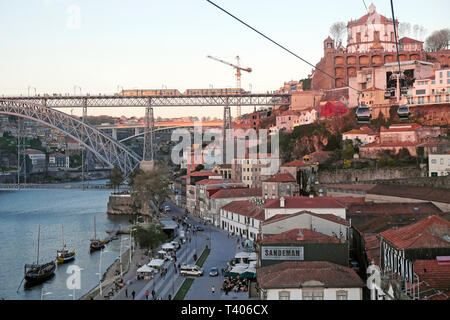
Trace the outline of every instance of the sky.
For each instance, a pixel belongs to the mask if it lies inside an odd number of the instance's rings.
[[[207,54],[234,63],[239,54],[242,67],[251,67],[252,73],[242,72],[242,88],[256,93],[277,90],[287,81],[305,79],[313,68],[284,51],[204,0],[0,0],[0,96],[53,93],[111,94],[123,89],[160,89],[165,88],[183,90],[194,88],[231,88],[236,86],[235,70],[229,66],[207,58]],[[291,0],[211,0],[220,6],[297,54],[314,65],[323,57],[323,40],[328,36],[331,23],[359,18],[367,13],[365,5],[375,4],[378,13],[391,17],[390,0],[329,0],[313,1]],[[399,21],[423,25],[429,33],[449,26],[450,0],[394,0],[395,15]],[[203,108],[155,108],[155,117],[205,116],[223,117],[223,110],[219,107],[208,107],[207,111]],[[144,109],[129,108],[125,109],[88,109],[88,115],[108,114],[115,116],[144,116]],[[243,112],[249,112],[253,108],[243,108]]]

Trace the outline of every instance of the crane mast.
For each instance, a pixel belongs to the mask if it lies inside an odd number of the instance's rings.
[[[217,58],[216,58],[209,55],[207,57],[220,62],[228,65],[236,69],[236,85],[238,90],[242,89],[241,88],[241,70],[245,71],[250,73],[253,70],[250,68],[244,68],[240,67],[240,60],[239,56],[236,56],[237,61],[237,65],[235,65]],[[240,101],[238,98],[237,103],[237,117],[240,118],[241,114],[241,108]]]

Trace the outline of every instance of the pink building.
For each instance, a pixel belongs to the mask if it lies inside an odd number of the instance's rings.
[[[421,125],[413,123],[414,124],[395,124],[391,125],[388,129],[381,127],[380,132],[380,143],[415,143],[419,141],[416,129],[421,128]]]
[[[426,79],[417,80],[415,81],[413,90],[409,92],[407,97],[409,105],[436,104],[450,103],[450,69],[443,69],[435,71],[434,75]]]

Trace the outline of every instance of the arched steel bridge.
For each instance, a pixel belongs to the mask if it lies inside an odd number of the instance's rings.
[[[137,167],[142,159],[142,157],[138,155],[117,141],[93,127],[72,116],[51,108],[25,101],[0,99],[0,113],[15,116],[26,118],[36,121],[48,126],[59,130],[82,144],[100,159],[111,166],[117,166],[127,175]]]
[[[127,175],[138,166],[141,160],[153,160],[154,152],[154,126],[153,107],[204,107],[219,106],[224,107],[223,129],[231,128],[231,117],[230,106],[262,106],[289,105],[291,100],[291,94],[268,94],[244,94],[232,95],[228,94],[214,95],[166,95],[144,96],[122,96],[118,95],[76,96],[49,95],[41,96],[17,96],[0,99],[0,113],[23,117],[40,122],[49,126],[60,130],[67,135],[80,142],[100,159],[112,166],[117,166]],[[140,157],[116,140],[93,127],[74,117],[52,108],[83,108],[83,119],[87,114],[87,108],[93,107],[111,108],[118,107],[146,107],[146,113],[145,119],[146,127],[144,141],[144,156]]]

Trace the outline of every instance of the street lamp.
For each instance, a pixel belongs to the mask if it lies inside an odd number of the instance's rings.
[[[99,263],[99,273],[98,271],[99,278],[100,294],[102,297],[102,289],[101,274],[101,270],[102,254],[105,253],[110,253],[110,251],[108,251],[101,249]]]

